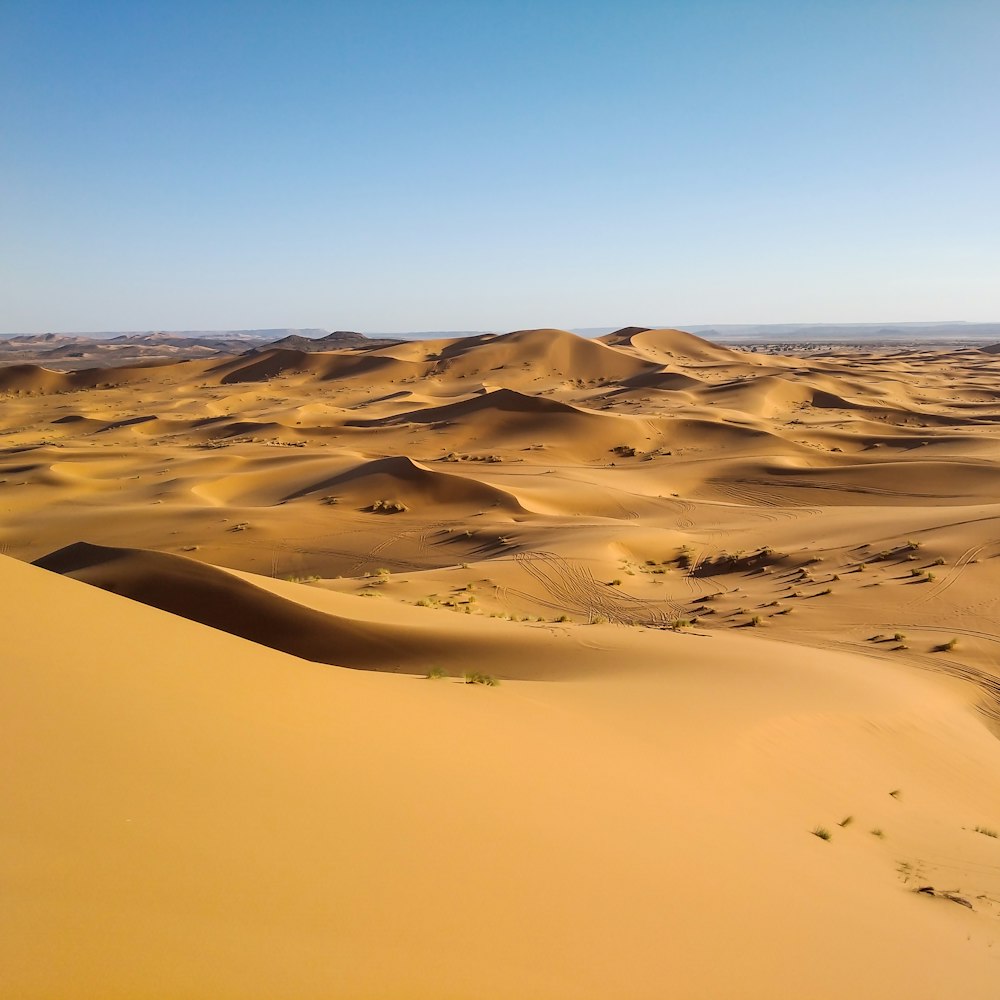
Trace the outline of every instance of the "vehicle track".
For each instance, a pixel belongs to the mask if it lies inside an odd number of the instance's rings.
[[[652,601],[617,592],[609,593],[609,587],[597,581],[589,570],[552,552],[537,551],[514,554],[514,561],[543,588],[545,598],[516,591],[509,591],[554,609],[586,616],[591,620],[601,617],[616,623],[634,625],[665,626],[683,614],[683,605],[668,601]]]
[[[911,491],[901,491],[836,482],[818,482],[813,480],[788,478],[777,481],[762,479],[750,479],[742,481],[752,485],[774,488],[808,489],[827,492],[882,496],[893,498],[911,498],[915,497],[932,500],[951,499],[959,499],[958,495],[932,493],[919,493]]]
[[[963,552],[944,576],[942,580],[938,582],[927,592],[912,602],[912,606],[919,606],[937,598],[954,585],[971,562],[976,559],[981,552],[990,545],[996,544],[998,540],[992,539],[985,542],[972,546]]]
[[[711,484],[719,493],[729,498],[730,502],[740,506],[758,509],[759,515],[766,520],[794,520],[806,514],[816,515],[823,512],[820,508],[808,506],[789,506],[783,499],[779,500],[763,491],[747,487],[747,483],[758,485],[765,485],[763,481],[736,481],[721,479],[710,479],[705,482]],[[766,512],[760,508],[766,508]]]
[[[983,696],[976,708],[995,726],[1000,726],[1000,678],[976,667],[956,661],[939,654],[922,654],[911,651],[906,652],[906,662],[910,662],[919,668],[957,678],[974,685]],[[869,627],[900,628],[911,628],[915,630],[943,632],[950,635],[962,634],[1000,642],[1000,635],[961,628],[949,628],[933,626],[878,623],[874,626],[869,623],[862,623]],[[865,655],[892,662],[899,662],[897,654],[882,651],[867,643],[845,640],[836,642],[836,647],[856,651]],[[828,645],[775,636],[776,640],[795,645],[804,645],[820,649],[830,648]]]
[[[418,548],[421,551],[426,548],[428,538],[431,532],[448,524],[449,522],[435,521],[401,530],[384,538],[369,550],[366,556],[362,558],[356,563],[354,568],[356,573],[364,572],[367,566],[378,559],[386,549],[403,540],[416,536]]]

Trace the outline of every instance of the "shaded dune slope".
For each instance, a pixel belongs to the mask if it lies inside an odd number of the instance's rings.
[[[321,492],[332,492],[341,498],[367,507],[379,500],[398,501],[415,508],[432,508],[437,511],[458,506],[483,506],[496,507],[511,512],[524,512],[524,508],[512,494],[474,479],[429,469],[405,456],[393,456],[361,463],[353,468],[296,491],[284,499],[291,500]]]
[[[486,669],[503,678],[535,679],[561,677],[594,670],[593,662],[583,669],[572,660],[563,661],[558,655],[558,639],[547,635],[524,635],[497,628],[484,635],[482,620],[441,620],[434,612],[410,612],[427,618],[427,623],[385,621],[370,610],[368,600],[336,594],[322,594],[340,613],[318,609],[265,588],[242,576],[180,556],[140,549],[104,547],[80,541],[37,559],[33,565],[159,610],[302,659],[333,666],[393,673],[419,673],[438,666],[458,676],[471,668]],[[548,651],[544,656],[526,656],[541,643]],[[297,586],[285,583],[280,586],[287,591]]]
[[[643,448],[661,435],[659,422],[629,415],[596,412],[581,406],[504,388],[483,393],[457,402],[409,410],[380,418],[346,421],[344,426],[358,429],[403,428],[409,425],[429,425],[440,435],[442,445],[454,450],[470,448],[526,448],[543,441],[547,447],[559,449],[582,460],[594,460],[621,443]]]
[[[272,349],[267,351],[230,359],[214,367],[210,372],[224,385],[248,382],[260,382],[286,375],[301,375],[322,380],[337,379],[366,378],[376,382],[392,383],[404,378],[418,376],[424,373],[425,365],[367,352],[310,352],[288,349]]]
[[[79,542],[38,559],[34,564],[170,613],[314,662],[375,669],[398,667],[403,643],[390,630],[378,629],[343,618],[314,611],[263,590],[219,569],[177,555],[134,549],[105,547]]]
[[[30,393],[43,395],[87,389],[125,386],[148,380],[155,375],[166,376],[172,375],[197,376],[214,362],[188,360],[168,361],[152,361],[137,365],[110,367],[97,367],[65,372],[51,370],[36,364],[23,364],[0,367],[0,393]]]
[[[345,426],[386,426],[405,423],[431,423],[463,420],[471,416],[483,414],[501,416],[521,415],[535,421],[539,416],[560,415],[572,415],[586,417],[600,416],[577,406],[556,400],[530,395],[506,387],[479,394],[471,398],[450,403],[397,413],[386,417],[364,420],[347,421]]]

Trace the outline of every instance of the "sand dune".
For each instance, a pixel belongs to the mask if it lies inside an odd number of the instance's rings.
[[[352,666],[387,666],[393,658],[399,659],[398,645],[374,630],[360,627],[352,621],[312,611],[262,590],[223,571],[176,555],[127,549],[116,549],[78,543],[37,560],[36,565],[159,609],[308,660]],[[358,661],[361,653],[366,662]]]
[[[756,358],[707,341],[697,336],[674,329],[655,329],[627,328],[602,339],[606,343],[621,347],[630,347],[640,355],[658,363],[686,363],[735,364],[744,365],[755,362]]]
[[[924,678],[839,653],[789,661],[781,645],[728,636],[709,639],[597,628],[604,653],[568,641],[575,657],[629,665],[619,677],[544,685],[512,681],[497,689],[353,672],[308,663],[31,568],[1,561],[14,619],[6,640],[20,667],[4,673],[3,727],[8,759],[20,760],[1,821],[17,879],[4,911],[3,958],[6,982],[17,996],[126,997],[145,981],[172,995],[384,996],[660,997],[665,987],[688,996],[937,997],[952,991],[984,1000],[995,990],[994,912],[980,897],[997,898],[992,841],[967,829],[1000,793],[997,745],[958,697]],[[71,659],[57,634],[36,629],[33,608],[58,606],[77,647]],[[927,882],[940,892],[961,887],[977,909],[912,889]],[[819,822],[835,831],[827,844],[808,832]],[[913,962],[914,947],[935,960]]]
[[[213,367],[210,371],[223,385],[267,381],[281,376],[302,375],[322,379],[372,378],[389,384],[400,379],[417,377],[424,373],[424,366],[370,352],[359,353],[352,351],[328,352],[309,352],[277,348],[239,357]]]
[[[384,419],[382,423],[413,421],[427,423],[439,421],[461,420],[473,414],[485,412],[495,414],[517,413],[532,417],[548,414],[570,414],[583,412],[580,408],[557,400],[533,396],[507,388],[503,388],[481,394],[469,399],[415,411],[409,411]]]
[[[485,377],[495,377],[497,372],[505,370],[504,380],[514,379],[518,384],[556,379],[595,382],[622,379],[653,368],[652,363],[631,357],[598,341],[586,340],[562,330],[526,330],[489,338],[472,338],[451,344],[439,353],[436,372],[455,378],[465,378],[481,374]]]
[[[0,368],[0,391],[37,393],[61,391],[71,383],[65,373],[52,370],[33,364],[20,364]]]
[[[522,512],[523,508],[511,494],[474,479],[430,469],[404,456],[398,456],[366,462],[330,478],[296,491],[285,499],[295,499],[309,495],[330,494],[333,499],[358,505],[363,509],[375,508],[375,512],[408,514],[411,509],[447,513],[455,506],[494,507],[510,512]],[[381,501],[404,504],[407,510],[376,507]]]
[[[631,328],[592,342],[557,329],[310,351],[270,347],[254,353],[63,373],[27,363],[0,369],[0,568],[6,628],[0,700],[8,796],[1,818],[6,898],[0,956],[7,993],[21,998],[174,996],[654,998],[994,998],[998,979],[1000,776],[1000,448],[996,356],[982,350],[827,351],[790,358],[721,347],[679,331]]]
[[[320,592],[303,593],[303,586],[286,583],[279,594],[275,582],[247,575],[242,577],[180,556],[135,549],[114,549],[79,542],[35,561],[37,566],[174,615],[310,661],[359,669],[409,673],[444,667],[459,678],[471,659],[507,678],[536,679],[573,676],[582,672],[580,665],[550,660],[558,645],[549,635],[528,641],[515,630],[497,626],[484,637],[482,623],[470,623],[468,629],[435,620],[439,617],[418,612],[387,618],[383,610],[360,598]],[[540,652],[548,648],[544,663],[525,658],[526,651]],[[590,673],[599,668],[591,663]]]

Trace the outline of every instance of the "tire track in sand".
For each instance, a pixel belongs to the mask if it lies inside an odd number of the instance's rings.
[[[609,593],[609,587],[596,580],[590,570],[569,561],[553,552],[539,551],[514,554],[514,561],[544,590],[545,598],[507,588],[510,593],[514,593],[553,609],[585,615],[592,621],[599,616],[620,624],[632,625],[667,626],[673,620],[682,616],[684,608],[672,601],[652,601],[617,592]]]

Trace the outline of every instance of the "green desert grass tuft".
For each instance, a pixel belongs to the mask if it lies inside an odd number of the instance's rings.
[[[465,684],[470,685],[476,685],[489,686],[493,687],[498,685],[498,681],[492,676],[476,672],[465,673],[463,679]]]

